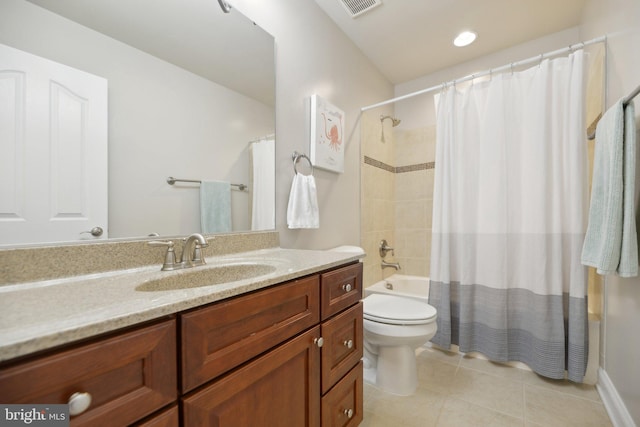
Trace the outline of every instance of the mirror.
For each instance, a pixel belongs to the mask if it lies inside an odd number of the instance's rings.
[[[262,207],[274,209],[275,173],[268,193],[258,194],[251,181],[254,141],[274,139],[275,119],[275,58],[273,37],[236,10],[224,13],[215,0],[48,0],[3,0],[0,6],[0,43],[104,78],[108,83],[108,224],[108,238],[126,238],[146,236],[156,233],[161,236],[184,235],[200,231],[200,192],[198,183],[180,182],[170,185],[166,178],[221,181],[246,185],[248,189],[240,190],[240,186],[231,186],[232,232],[252,230],[252,198],[257,195]],[[264,224],[255,229],[272,229],[276,226],[272,220]],[[79,238],[94,239],[89,233]],[[78,236],[60,240],[75,241]],[[88,229],[100,224],[86,224]]]

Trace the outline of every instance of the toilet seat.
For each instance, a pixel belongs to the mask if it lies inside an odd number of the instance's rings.
[[[432,306],[424,302],[408,298],[396,296],[380,294],[371,294],[364,299],[364,319],[376,322],[397,325],[413,325],[429,323],[435,321],[437,314],[437,310]]]

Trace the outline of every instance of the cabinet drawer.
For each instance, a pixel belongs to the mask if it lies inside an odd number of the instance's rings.
[[[319,276],[311,276],[251,294],[231,299],[185,314],[181,316],[182,345],[182,390],[186,392],[203,383],[218,376],[260,354],[298,333],[318,323],[319,319]]]
[[[322,427],[354,427],[359,425],[363,419],[363,363],[359,362],[333,389],[322,398]]]
[[[92,399],[89,408],[84,412],[71,418],[71,426],[104,426],[127,425],[176,400],[176,336],[175,319],[150,326],[15,365],[0,369],[0,403],[35,403],[66,404],[70,396],[77,392],[90,393]]]
[[[362,275],[363,270],[362,263],[358,263],[354,264],[321,274],[322,321],[359,301],[362,297]]]
[[[141,422],[135,424],[135,427],[180,427],[179,418],[179,411],[177,405],[173,405],[172,407]]]
[[[315,327],[245,365],[239,369],[217,380],[194,393],[183,401],[184,427],[254,427],[258,426],[281,427],[319,427],[320,416],[320,401],[319,366],[320,351],[313,339],[319,336],[320,328]]]
[[[322,324],[322,335],[324,342],[322,349],[322,393],[326,393],[336,382],[359,362],[363,355],[363,303],[359,302],[358,304],[334,317]]]

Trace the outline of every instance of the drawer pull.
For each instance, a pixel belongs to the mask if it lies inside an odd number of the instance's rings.
[[[316,344],[320,349],[323,346],[324,342],[323,338],[321,337],[317,338],[314,338],[314,344]]]
[[[69,415],[72,416],[78,415],[86,411],[89,407],[91,403],[92,399],[91,394],[86,392],[83,393],[77,392],[70,396],[68,401],[69,409]]]
[[[353,417],[354,413],[353,409],[345,409],[343,413],[347,416],[347,418],[351,419]]]
[[[350,340],[345,340],[343,343],[343,345],[349,349],[353,348],[353,340],[349,339]]]
[[[349,283],[342,285],[342,289],[346,292],[350,292],[353,288],[353,286]]]

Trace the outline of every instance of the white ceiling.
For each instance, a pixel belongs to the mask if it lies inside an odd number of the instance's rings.
[[[445,68],[550,34],[579,25],[582,12],[586,0],[382,0],[382,5],[376,7],[354,19],[346,11],[339,0],[315,0],[324,11],[376,66],[392,84],[403,83]],[[453,38],[464,29],[478,32],[478,39],[472,45],[461,48],[453,46]]]
[[[267,33],[235,9],[228,14],[223,13],[216,0],[191,0],[187,3],[177,0],[27,0],[69,19],[208,79],[269,105],[275,105],[275,57],[273,37]]]

